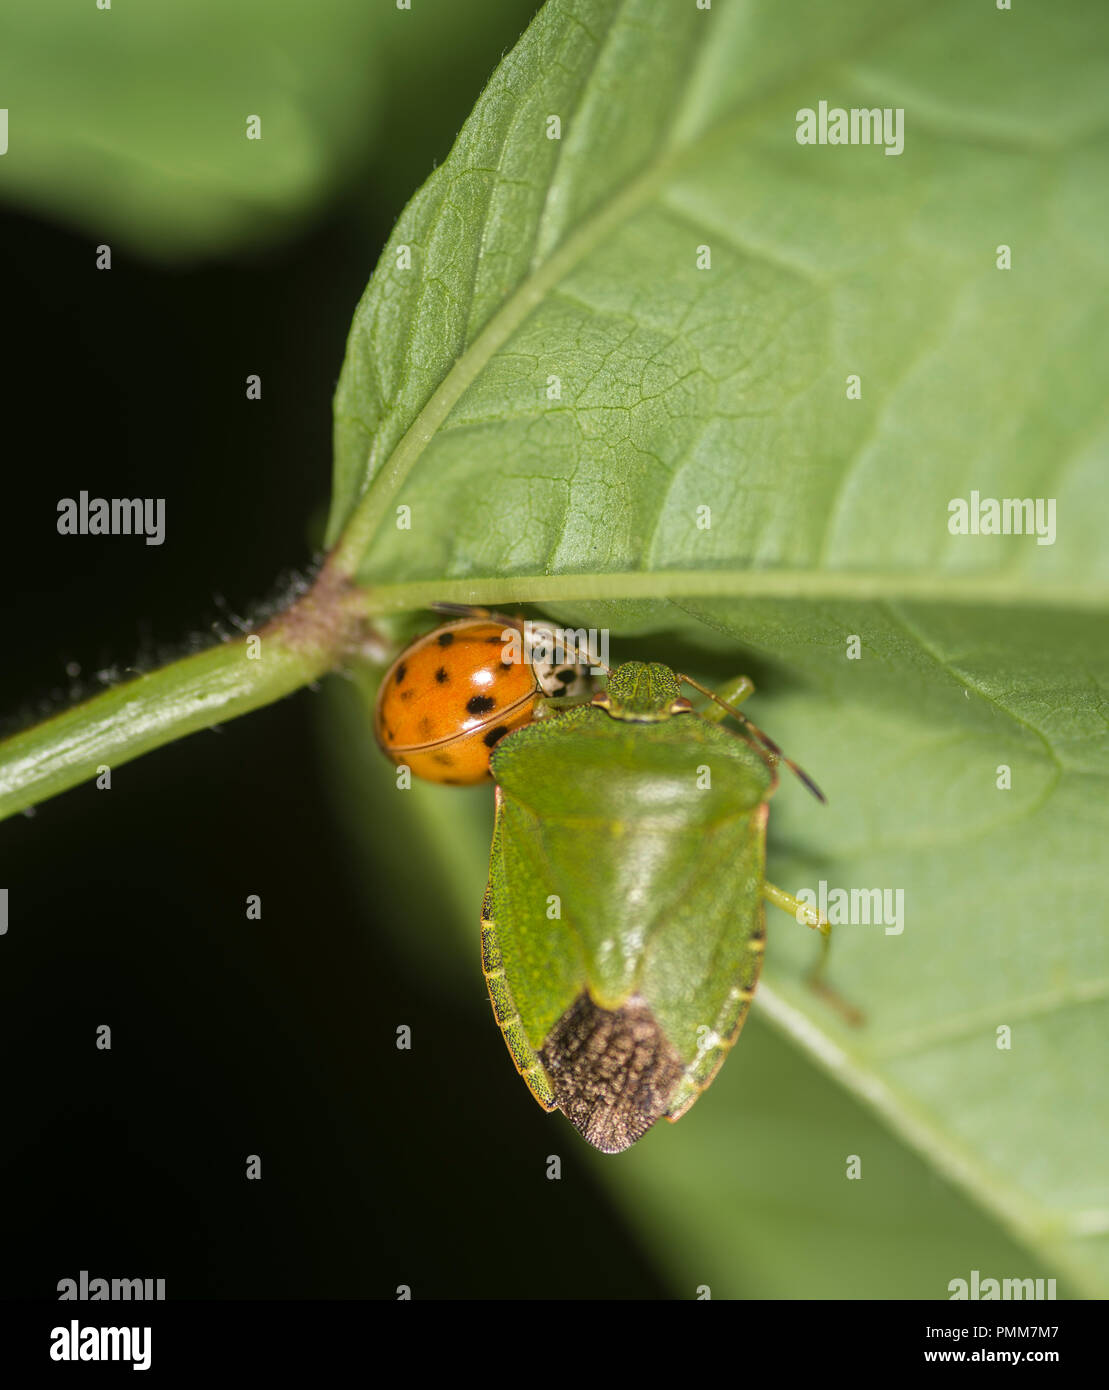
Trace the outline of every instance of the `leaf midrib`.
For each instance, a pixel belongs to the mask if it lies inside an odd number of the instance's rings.
[[[375,586],[366,599],[364,611],[373,616],[414,611],[434,601],[500,605],[516,603],[601,602],[610,599],[791,599],[825,603],[841,599],[856,602],[940,602],[953,605],[1022,607],[1028,609],[1060,609],[1097,614],[1109,610],[1109,582],[1042,580],[1031,574],[1014,576],[1011,571],[986,573],[843,569],[819,570],[772,568],[741,570],[717,567],[685,570],[586,571],[539,575],[475,575],[457,579],[430,578]]]
[[[873,1068],[870,1061],[831,1039],[787,995],[765,981],[760,982],[757,1007],[847,1089],[866,1101],[912,1149],[928,1159],[943,1174],[990,1212],[1018,1239],[1038,1249],[1050,1243],[1052,1259],[1079,1284],[1097,1283],[1097,1277],[1073,1251],[1059,1248],[1058,1241],[1088,1238],[1104,1233],[1102,1210],[1049,1208],[976,1154],[918,1098]]]

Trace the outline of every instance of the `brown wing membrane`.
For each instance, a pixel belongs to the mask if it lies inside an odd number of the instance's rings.
[[[606,1153],[618,1153],[635,1143],[666,1111],[669,1099],[684,1069],[644,1000],[635,995],[615,1011],[604,1010],[583,993],[552,1029],[539,1054],[553,1088],[559,1107],[589,1143]]]

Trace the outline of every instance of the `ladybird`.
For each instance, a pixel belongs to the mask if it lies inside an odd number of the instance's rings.
[[[395,763],[407,765],[417,777],[448,785],[471,785],[490,779],[489,758],[492,750],[503,736],[533,721],[542,697],[583,697],[589,693],[590,653],[574,653],[571,660],[558,662],[554,628],[487,613],[447,623],[422,636],[403,651],[385,675],[377,698],[374,726],[378,744]],[[514,649],[508,630],[515,629],[521,636]]]

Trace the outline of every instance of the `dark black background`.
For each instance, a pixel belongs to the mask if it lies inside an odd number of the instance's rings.
[[[4,1060],[0,1296],[51,1296],[66,1276],[165,1277],[169,1298],[391,1297],[407,1282],[416,1297],[635,1297],[667,1292],[582,1166],[558,1184],[534,1180],[550,1140],[537,1107],[532,1115],[491,1025],[479,1057],[442,993],[431,994],[389,950],[358,885],[319,766],[313,693],[308,692],[115,769],[110,792],[84,785],[0,826],[0,885],[9,888],[9,932],[0,939],[0,1053]],[[385,198],[368,210],[363,196],[282,248],[189,268],[158,267],[114,247],[111,271],[95,270],[96,235],[76,234],[16,212],[0,220],[5,311],[1,589],[5,596],[0,708],[5,734],[138,665],[147,665],[281,590],[281,573],[310,566],[330,483],[330,405],[352,311],[400,206]],[[57,502],[84,489],[97,496],[166,498],[166,543],[154,548],[133,537],[59,537]],[[383,997],[421,1031],[412,1069],[370,1065],[393,1037]],[[441,158],[477,87],[463,83],[443,129]],[[505,1232],[534,1226],[539,1249],[519,1252]],[[246,894],[263,895],[263,921],[244,920]],[[245,1180],[246,1156],[262,1155],[262,1182]],[[262,376],[262,401],[244,399],[248,373]],[[112,1026],[111,1052],[95,1048],[99,1024]]]

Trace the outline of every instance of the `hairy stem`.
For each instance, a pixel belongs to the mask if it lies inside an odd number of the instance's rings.
[[[255,634],[228,641],[135,678],[0,742],[0,820],[93,777],[101,766],[115,768],[151,750],[196,731],[229,720],[281,698],[329,671],[357,642],[364,630],[354,609],[362,605],[334,572],[325,567],[311,590]]]

